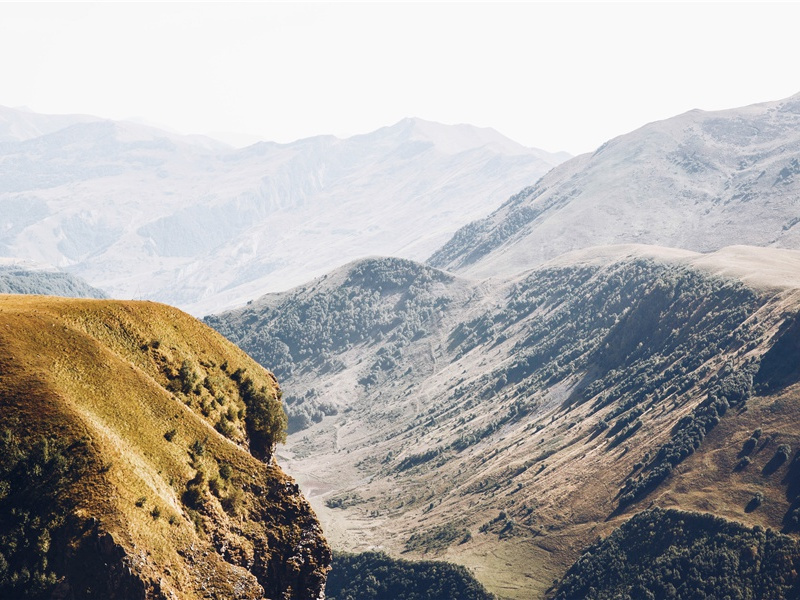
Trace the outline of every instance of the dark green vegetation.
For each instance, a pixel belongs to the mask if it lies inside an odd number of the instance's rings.
[[[751,390],[754,366],[727,366],[711,379],[708,361],[727,353],[754,347],[762,332],[750,315],[763,303],[756,294],[738,282],[703,275],[689,269],[644,261],[616,264],[603,271],[591,267],[538,270],[510,291],[506,307],[457,326],[450,336],[450,350],[460,356],[480,346],[493,347],[515,334],[518,340],[511,349],[512,360],[453,391],[456,396],[487,399],[506,388],[512,388],[517,400],[500,419],[479,430],[467,428],[454,446],[458,450],[481,440],[504,424],[522,419],[537,410],[536,394],[580,373],[584,374],[564,405],[570,410],[590,401],[589,415],[600,414],[597,431],[609,440],[610,449],[635,436],[641,425],[640,416],[653,409],[673,410],[681,405],[688,391],[708,390],[709,401],[678,426],[671,441],[647,468],[647,483],[629,485],[626,494],[638,485],[632,495],[624,498],[626,504],[668,476],[669,470],[692,452],[728,405],[742,404]]]
[[[352,554],[335,552],[326,587],[326,597],[331,600],[491,600],[495,597],[488,593],[464,567],[443,562],[411,561],[390,558],[387,554],[371,552]]]
[[[524,189],[507,200],[495,213],[502,213],[506,216],[500,226],[496,227],[490,216],[470,223],[458,230],[448,242],[434,253],[427,262],[432,266],[446,269],[452,262],[457,267],[467,267],[490,253],[545,211],[551,205],[531,207],[523,204],[539,197],[546,189],[539,189],[536,185]],[[564,198],[556,198],[552,204],[563,203]]]
[[[439,271],[405,260],[391,258],[362,261],[354,265],[340,284],[330,288],[321,284],[320,292],[304,288],[285,294],[279,306],[252,305],[243,310],[223,315],[206,317],[205,321],[243,349],[262,365],[268,365],[281,380],[312,371],[326,373],[340,371],[345,366],[337,357],[357,346],[380,343],[381,347],[360,379],[362,386],[370,386],[398,373],[398,361],[409,344],[427,333],[438,311],[448,303],[447,298],[437,293],[437,285],[452,281],[451,277]],[[313,388],[301,396],[287,395],[286,402],[290,432],[301,430],[328,415],[336,414],[338,408],[315,395]]]
[[[6,266],[0,265],[0,294],[35,294],[87,298],[106,298],[106,294],[100,290],[90,286],[83,280],[68,273],[31,270],[20,267]]]
[[[793,328],[779,325],[797,310],[780,296],[677,259],[613,253],[597,256],[581,254],[575,262],[556,262],[508,282],[472,282],[411,263],[399,264],[408,277],[384,284],[391,264],[381,259],[364,261],[300,289],[262,299],[242,310],[207,319],[256,356],[255,340],[287,339],[282,323],[289,323],[295,347],[308,346],[284,381],[290,405],[308,407],[324,398],[334,405],[296,424],[310,429],[292,438],[293,466],[332,487],[325,503],[343,518],[383,517],[392,534],[372,540],[398,554],[438,555],[482,566],[482,580],[493,592],[510,588],[487,567],[485,548],[500,549],[497,560],[513,561],[519,587],[511,598],[539,597],[594,536],[652,501],[702,510],[704,501],[726,515],[775,526],[784,518],[787,532],[800,524],[800,484],[785,490],[767,475],[794,463],[790,448],[798,446],[791,432],[771,422],[769,453],[743,452],[747,436],[764,423],[756,415],[769,401],[757,395],[781,374],[791,386]],[[334,298],[367,299],[347,306],[344,321],[356,313],[372,335],[339,344],[331,333],[341,328]],[[395,311],[418,318],[410,331],[387,319]],[[305,332],[306,306],[325,306]],[[719,435],[735,436],[735,447],[725,447]],[[707,478],[693,479],[711,464],[715,470]],[[768,350],[779,339],[782,354]],[[750,504],[756,493],[762,493],[760,505]]]
[[[691,414],[680,420],[674,429],[670,440],[659,449],[655,457],[636,478],[630,477],[625,481],[620,498],[620,506],[624,506],[642,498],[670,475],[673,469],[699,447],[707,433],[717,424],[730,407],[742,407],[752,392],[753,375],[758,371],[758,361],[749,361],[736,368],[728,364],[716,375],[709,380],[709,392],[706,400],[693,410]],[[740,462],[739,467],[744,468],[748,463]]]
[[[6,428],[0,434],[0,598],[49,598],[64,568],[63,555],[65,551],[63,541],[66,517],[73,509],[68,491],[87,469],[86,441],[77,441],[68,445],[60,441],[50,441],[43,438],[22,441]]]
[[[701,600],[705,599],[724,600],[792,599],[800,597],[800,547],[794,539],[759,527],[751,529],[711,515],[668,510],[654,509],[637,514],[607,538],[592,545],[567,572],[558,587],[554,600]]]

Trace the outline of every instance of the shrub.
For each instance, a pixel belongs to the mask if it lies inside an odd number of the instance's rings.
[[[208,487],[212,494],[219,498],[222,493],[222,486],[220,480],[216,477],[212,477],[208,482]]]
[[[228,494],[220,499],[221,505],[224,511],[231,516],[238,516],[241,514],[243,506],[243,496],[242,492],[238,487],[233,487]]]
[[[203,455],[205,451],[205,442],[201,442],[198,440],[194,440],[191,445],[189,449],[191,454],[198,457]]]
[[[782,456],[782,462],[788,459],[791,453],[791,447],[787,444],[781,444],[778,448],[776,454]]]
[[[182,502],[187,506],[194,509],[198,509],[202,506],[203,496],[202,489],[198,486],[188,486],[182,496]]]
[[[745,512],[751,512],[755,510],[760,507],[763,502],[764,498],[762,492],[757,492],[751,499],[745,508]]]
[[[750,437],[743,445],[741,452],[742,454],[747,455],[751,453],[755,448],[758,442],[758,438],[754,437]]]

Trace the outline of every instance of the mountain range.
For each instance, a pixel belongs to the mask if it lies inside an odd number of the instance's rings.
[[[721,544],[729,554],[745,552],[737,540],[748,540],[756,558],[771,552],[758,532],[767,527],[795,537],[800,519],[796,455],[798,414],[797,323],[800,318],[800,255],[795,234],[798,190],[795,175],[800,97],[716,113],[693,111],[615,138],[595,152],[566,161],[484,218],[463,227],[424,264],[396,258],[362,259],[280,294],[268,294],[239,309],[207,317],[205,321],[275,372],[283,383],[291,436],[278,458],[306,492],[335,548],[441,558],[468,566],[488,589],[502,598],[574,597],[613,598],[635,589],[637,577],[620,570],[617,584],[601,587],[591,552],[617,557],[620,546],[590,545],[600,536],[641,550],[634,525],[609,536],[629,519],[654,505],[679,511],[641,514],[655,535],[671,536],[677,519],[697,523],[699,537],[673,550],[700,563],[703,544]],[[782,587],[764,593],[787,598],[800,583],[789,567],[779,574]],[[720,542],[718,521],[692,516],[707,511],[741,527]],[[800,561],[792,537],[783,537],[784,564]],[[648,575],[659,589],[678,588],[666,571]],[[756,590],[735,572],[730,585]]]
[[[413,578],[485,594],[469,573],[500,598],[793,598],[800,592],[800,343],[800,252],[796,228],[799,95],[781,101],[710,113],[696,111],[647,125],[572,160],[520,147],[489,130],[411,120],[348,140],[326,137],[233,150],[213,140],[81,116],[51,117],[4,109],[0,115],[0,198],[3,254],[55,264],[111,291],[171,300],[199,314],[218,306],[243,305],[205,318],[226,340],[186,314],[158,303],[5,295],[0,298],[0,512],[13,520],[0,529],[0,588],[54,590],[62,597],[104,596],[320,598],[331,555],[317,523],[335,549],[370,553],[337,558],[355,585],[336,579],[336,598],[398,586],[418,595]],[[446,560],[468,568],[391,560],[399,557]],[[542,177],[531,175],[545,160],[555,165]],[[396,256],[364,256],[380,245]]]
[[[117,298],[154,299],[202,314],[242,304],[263,292],[284,290],[354,259],[375,254],[390,254],[422,261],[461,226],[497,207],[509,194],[537,179],[568,156],[526,148],[491,130],[464,125],[448,126],[411,118],[374,132],[345,139],[324,135],[287,144],[263,142],[238,150],[203,136],[182,136],[135,123],[76,115],[54,116],[2,108],[0,122],[0,255],[50,264],[79,276]]]

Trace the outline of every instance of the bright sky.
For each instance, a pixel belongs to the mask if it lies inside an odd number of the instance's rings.
[[[201,3],[139,3],[88,4],[0,3],[0,105],[29,108],[43,113],[81,113],[116,119],[136,117],[185,133],[242,132],[283,143],[318,134],[345,136],[371,131],[410,116],[451,124],[462,123],[492,127],[524,145],[576,153],[591,151],[609,138],[693,108],[719,109],[784,98],[800,91],[797,32],[800,15],[799,3],[555,3]]]

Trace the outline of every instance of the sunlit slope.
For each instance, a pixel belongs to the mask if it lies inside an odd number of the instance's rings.
[[[4,465],[14,456],[33,456],[41,440],[64,450],[67,467],[41,457],[44,472],[59,472],[58,485],[46,487],[54,506],[63,507],[68,516],[46,533],[50,544],[26,563],[19,556],[5,552],[9,568],[52,575],[76,597],[140,597],[313,598],[322,588],[330,553],[313,513],[292,482],[270,459],[285,422],[274,377],[209,328],[176,309],[155,303],[72,300],[34,296],[0,296],[0,427],[3,431]],[[11,492],[0,503],[22,503],[27,492],[11,480]],[[50,507],[37,505],[36,510],[45,513]]]
[[[512,275],[575,249],[622,243],[653,244],[709,253],[733,244],[800,249],[796,198],[800,189],[800,94],[783,100],[720,111],[693,111],[647,125],[610,140],[591,154],[580,155],[552,169],[536,183],[514,195],[493,213],[462,228],[429,259],[430,265],[474,277]]]
[[[239,311],[207,319],[256,358],[279,369],[294,431],[280,457],[309,495],[334,546],[354,550],[378,546],[395,553],[444,558],[470,566],[489,590],[509,598],[540,598],[588,544],[652,503],[698,511],[709,510],[750,525],[781,527],[795,500],[786,482],[789,459],[768,476],[761,473],[781,445],[798,446],[792,365],[776,359],[792,338],[790,325],[800,306],[797,279],[798,251],[736,247],[709,254],[646,246],[623,246],[580,251],[509,280],[468,280],[407,261],[377,259],[360,262],[284,294],[268,296]],[[764,449],[752,454],[753,469],[735,470],[743,444],[760,425]],[[758,489],[764,496],[763,509],[744,511]]]

